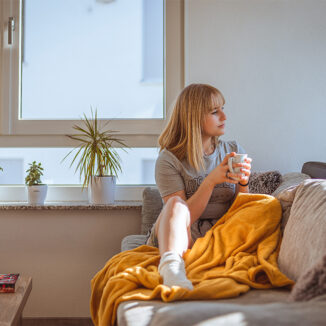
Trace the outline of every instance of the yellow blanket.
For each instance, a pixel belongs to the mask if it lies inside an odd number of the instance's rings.
[[[90,306],[93,321],[95,325],[105,326],[114,324],[119,303],[129,300],[142,300],[161,299],[166,302],[177,300],[204,299],[217,299],[237,296],[248,291],[250,287],[258,289],[266,289],[274,287],[280,287],[293,284],[294,283],[279,271],[277,264],[277,258],[281,241],[280,222],[282,213],[280,204],[277,199],[271,196],[255,194],[244,194],[240,193],[228,211],[206,234],[203,238],[198,238],[193,247],[184,254],[187,275],[194,285],[194,290],[190,291],[176,286],[170,288],[163,285],[157,268],[160,258],[159,252],[157,248],[144,245],[135,249],[118,254],[108,261],[104,268],[95,275],[91,282],[92,293]]]

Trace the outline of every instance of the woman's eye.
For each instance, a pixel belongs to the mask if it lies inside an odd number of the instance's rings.
[[[220,107],[216,109],[211,112],[211,114],[214,114],[212,115],[217,114],[218,114],[220,109],[220,111],[224,111],[224,107]]]

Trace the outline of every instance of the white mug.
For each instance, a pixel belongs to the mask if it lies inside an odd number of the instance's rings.
[[[247,157],[247,154],[236,154],[235,156],[231,157],[229,157],[228,161],[229,171],[234,174],[237,174],[241,172],[241,167],[239,167],[233,168],[233,164],[239,163],[243,163]],[[231,178],[237,180],[241,180],[241,178]],[[242,175],[244,175],[243,172]]]

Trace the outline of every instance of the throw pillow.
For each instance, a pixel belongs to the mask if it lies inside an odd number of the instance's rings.
[[[283,233],[283,237],[278,259],[279,267],[282,272],[290,278],[296,281],[308,270],[314,268],[326,251],[326,184],[326,180],[311,179],[307,179],[300,184],[295,191],[293,204],[291,208],[290,215]]]
[[[266,194],[271,195],[281,183],[282,181],[282,176],[280,172],[278,171],[270,171],[266,172],[254,172],[250,175],[249,182],[249,189],[250,193],[255,193]]]
[[[282,207],[282,220],[281,225],[282,235],[288,221],[290,215],[291,209],[295,196],[297,190],[299,186],[300,185],[294,185],[294,186],[287,188],[281,192],[275,195],[275,197],[279,200]]]
[[[294,286],[288,299],[290,301],[305,301],[310,300],[318,296],[326,294],[326,253],[322,258],[316,265],[309,269],[301,276],[299,278],[297,282]]]
[[[141,234],[146,235],[148,231],[149,231],[156,220],[162,209],[163,205],[163,203],[159,192],[157,188],[154,188],[148,187],[144,189],[143,194],[142,210],[141,215],[142,215]]]
[[[291,172],[293,173],[287,173],[282,175],[282,181],[280,185],[278,187],[272,194],[273,196],[277,197],[278,194],[288,188],[293,186],[298,185],[302,182],[307,179],[310,179],[310,176],[305,174],[296,172]]]

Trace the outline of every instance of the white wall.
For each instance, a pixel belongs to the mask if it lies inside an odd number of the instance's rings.
[[[129,210],[0,210],[1,225],[0,232],[0,273],[19,273],[23,275],[32,276],[33,288],[24,310],[24,317],[90,317],[89,305],[90,295],[90,281],[112,256],[120,252],[121,240],[126,235],[140,233],[140,210],[133,209]]]
[[[326,117],[326,1],[316,0],[186,0],[185,28],[186,84],[197,82],[209,83],[220,89],[226,98],[227,129],[224,139],[236,139],[242,144],[253,159],[253,170],[262,171],[278,169],[282,172],[299,171],[304,161],[326,161],[326,143],[325,139]]]

